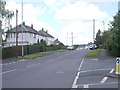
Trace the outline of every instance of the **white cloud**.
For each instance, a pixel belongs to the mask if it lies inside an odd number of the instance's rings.
[[[100,9],[98,7],[91,3],[86,2],[82,0],[40,0],[39,3],[41,2],[45,4],[47,7],[42,8],[39,6],[34,7],[32,3],[28,3],[24,4],[24,20],[26,24],[30,26],[32,24],[35,29],[40,30],[42,27],[46,29],[44,30],[48,30],[48,32],[54,36],[58,37],[60,41],[61,41],[65,44],[72,44],[71,43],[71,32],[73,32],[74,42],[74,44],[79,44],[91,42],[93,38],[92,39],[93,28],[93,24],[92,20],[95,19],[96,19],[96,33],[98,29],[99,29],[103,30],[103,26],[102,21],[110,18],[110,17],[106,12],[100,11]],[[64,25],[65,26],[61,26],[62,29],[54,31],[54,26],[52,26],[48,25],[46,21],[46,23],[44,23],[38,20],[38,17],[43,14],[48,13],[46,14],[51,14],[48,12],[52,12],[52,16],[54,11],[55,15],[53,16],[58,20],[63,21]],[[17,8],[18,10],[19,15],[18,24],[22,23],[21,22],[21,4],[18,4],[13,1],[9,1],[8,4],[7,8],[14,11],[14,13]],[[12,21],[13,25],[14,27],[15,25],[15,16]],[[68,36],[68,43],[67,42],[67,33],[69,33]],[[30,0],[32,1],[31,2],[38,2],[36,1]],[[27,1],[29,2],[31,1]],[[48,8],[49,6],[49,10]]]
[[[70,3],[56,12],[55,17],[60,20],[69,20],[67,21],[72,20],[86,20],[99,19],[103,19],[109,16],[106,14],[108,13],[100,11],[98,7],[93,4],[90,4],[86,2],[81,1],[83,2],[80,1],[76,3],[73,3],[75,4]]]
[[[42,27],[46,29],[47,30],[49,31],[47,32],[53,33],[53,31],[54,31],[52,27],[46,23],[44,23],[38,20],[38,17],[43,14],[44,14],[46,10],[45,10],[42,8],[38,6],[35,7],[32,3],[30,4],[29,2],[28,4],[24,4],[23,7],[23,21],[25,21],[25,24],[31,26],[32,23],[33,25],[33,26],[36,30],[40,30]],[[22,22],[22,5],[20,4],[15,3],[17,2],[12,1],[8,1],[7,4],[6,9],[8,9],[14,11],[15,15],[12,20],[12,25],[13,27],[16,26],[16,9],[18,9],[18,24],[21,24]]]
[[[110,18],[110,17],[107,13],[107,12],[100,11],[99,7],[95,6],[94,4],[83,1],[77,0],[74,1],[72,0],[68,3],[66,3],[66,5],[57,11],[55,15],[55,18],[64,22],[65,22],[66,26],[62,27],[61,32],[61,34],[57,35],[61,38],[59,39],[66,44],[71,44],[71,32],[73,32],[74,42],[74,44],[82,44],[90,42],[94,41],[93,40],[93,19],[97,20],[95,22],[95,32],[98,33],[96,32],[100,29],[102,32],[103,30],[103,25],[102,21]],[[105,23],[105,29],[107,26],[105,21]],[[67,38],[67,32],[69,36],[68,37],[68,41]],[[72,3],[73,2],[75,3]],[[62,36],[64,37],[61,37]]]

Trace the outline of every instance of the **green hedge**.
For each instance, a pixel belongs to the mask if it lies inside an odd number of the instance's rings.
[[[40,52],[49,51],[63,49],[67,48],[66,47],[58,45],[51,45],[47,46],[49,45],[36,44],[34,45],[24,45],[24,55],[26,55]],[[2,48],[2,57],[3,59],[7,58],[16,57],[16,46],[11,46],[13,47]],[[22,46],[18,46],[18,55],[21,56],[22,54]]]

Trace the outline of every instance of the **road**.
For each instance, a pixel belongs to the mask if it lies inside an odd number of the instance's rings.
[[[114,71],[114,61],[109,59],[102,60],[94,59],[86,59],[84,58],[86,53],[90,51],[88,50],[71,50],[69,51],[61,52],[57,52],[51,55],[46,56],[31,60],[22,60],[6,63],[8,62],[3,63],[2,68],[2,84],[3,88],[102,88],[100,87],[105,88],[117,88],[118,86],[118,80],[113,78],[108,78],[106,75],[109,73]]]
[[[15,63],[15,62],[3,64],[2,67],[3,71],[2,74],[3,84],[3,88],[38,88],[71,88],[78,69],[79,65],[84,57],[85,55],[88,51],[82,51],[72,50],[74,51],[58,52],[52,55],[47,56],[32,60],[23,61],[19,61]]]

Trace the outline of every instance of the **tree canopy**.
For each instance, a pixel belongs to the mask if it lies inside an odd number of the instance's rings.
[[[113,18],[114,20],[110,23],[111,27],[106,31],[105,31],[101,34],[100,30],[97,32],[96,39],[95,43],[99,46],[102,45],[103,48],[107,49],[108,52],[112,55],[116,56],[120,56],[120,10]]]

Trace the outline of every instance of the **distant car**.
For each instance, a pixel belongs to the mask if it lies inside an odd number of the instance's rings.
[[[89,46],[85,46],[85,50],[89,50]]]
[[[89,44],[89,49],[92,50],[96,49],[97,48],[96,44],[91,44],[90,46]]]
[[[70,50],[74,50],[74,46],[68,46],[67,49]]]

